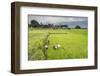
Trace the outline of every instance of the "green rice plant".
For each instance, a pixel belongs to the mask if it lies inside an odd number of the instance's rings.
[[[28,59],[31,60],[48,60],[63,59],[78,59],[87,58],[88,56],[88,35],[87,31],[89,30],[85,29],[70,29],[72,30],[64,29],[60,29],[44,28],[45,29],[41,28],[31,28],[30,30],[29,28],[28,37]],[[53,46],[59,44],[62,46],[60,48],[54,49]],[[44,46],[45,45],[47,44],[48,46],[48,49],[45,49]],[[48,45],[48,40],[49,40],[49,44]]]

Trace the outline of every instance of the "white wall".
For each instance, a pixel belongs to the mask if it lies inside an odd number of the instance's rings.
[[[99,5],[100,5],[100,0],[0,0],[0,76],[16,76],[16,75],[12,74],[12,73],[10,73],[10,60],[11,60],[10,55],[11,55],[11,48],[10,47],[11,47],[11,40],[10,39],[11,37],[10,36],[11,36],[11,22],[10,21],[11,21],[11,15],[10,15],[11,12],[10,12],[11,10],[10,9],[11,7],[10,7],[10,3],[14,1],[28,1],[28,2],[40,2],[41,3],[73,4],[73,5],[87,5],[87,6],[90,5],[90,6],[99,6],[99,13],[100,13],[100,6]],[[99,64],[99,69],[98,70],[65,71],[66,72],[38,73],[38,74],[22,74],[17,76],[23,76],[24,75],[24,76],[99,76],[100,73],[100,59],[99,59],[99,63],[98,63]],[[98,38],[99,40],[98,40],[99,46],[100,46],[100,35],[99,35],[99,38]],[[98,53],[99,53],[99,58],[100,58],[100,47],[99,47],[99,52]],[[100,26],[98,26],[99,29],[98,30],[100,34]],[[100,24],[99,20],[100,21],[100,18],[99,19],[98,22],[99,22],[98,24]],[[100,17],[100,14],[97,16]]]

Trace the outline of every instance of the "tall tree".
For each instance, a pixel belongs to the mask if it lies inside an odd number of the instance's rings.
[[[32,27],[38,27],[40,24],[39,25],[38,21],[34,20],[31,20],[31,23]]]

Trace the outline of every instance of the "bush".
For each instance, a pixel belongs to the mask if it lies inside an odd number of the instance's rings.
[[[81,27],[77,25],[75,28],[77,29],[81,29]]]

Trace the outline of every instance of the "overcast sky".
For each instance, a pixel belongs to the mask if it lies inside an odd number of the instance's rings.
[[[69,26],[70,27],[76,27],[74,26],[78,25],[84,28],[87,28],[88,24],[88,18],[86,17],[82,17],[68,16],[52,16],[38,15],[28,15],[28,24],[30,24],[31,20],[35,20],[39,22],[39,23],[46,24],[52,24],[56,25],[65,24]]]

